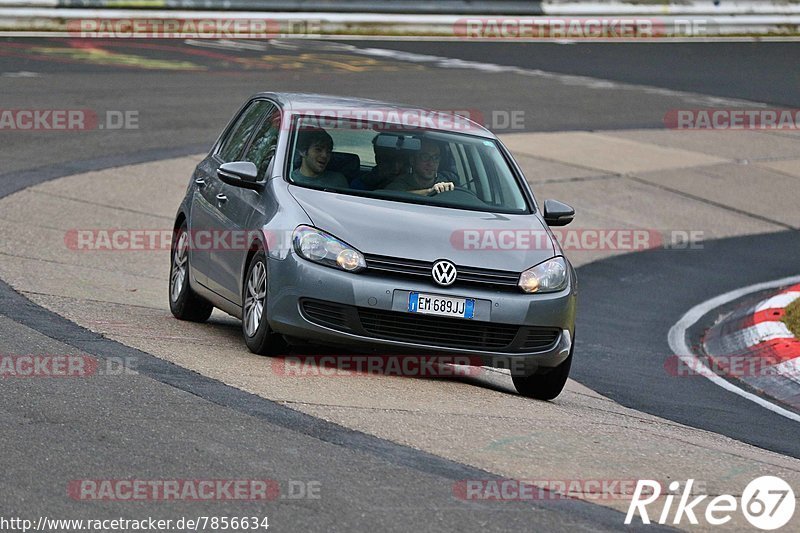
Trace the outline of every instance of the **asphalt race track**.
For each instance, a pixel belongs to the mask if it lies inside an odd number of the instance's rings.
[[[704,452],[724,463],[719,449],[760,465],[753,470],[796,480],[800,476],[798,424],[699,378],[679,379],[664,371],[670,327],[693,305],[736,288],[799,274],[800,218],[794,209],[800,177],[800,136],[797,132],[759,133],[747,143],[766,155],[742,162],[734,145],[710,131],[705,139],[675,136],[659,155],[704,152],[693,167],[728,165],[737,172],[755,171],[757,183],[740,176],[746,200],[724,196],[726,172],[706,170],[716,183],[707,194],[676,181],[681,165],[647,172],[575,161],[572,167],[548,154],[550,138],[584,143],[586,132],[601,132],[602,141],[618,145],[662,136],[666,112],[695,107],[798,107],[800,49],[793,43],[648,43],[584,44],[282,41],[241,45],[215,42],[1,39],[0,44],[0,107],[7,109],[92,109],[101,117],[117,111],[135,110],[137,128],[71,131],[1,131],[0,219],[13,239],[35,243],[49,226],[27,221],[29,205],[59,213],[56,201],[79,201],[99,218],[111,206],[152,223],[171,224],[154,206],[123,204],[127,194],[158,204],[160,191],[120,182],[118,194],[97,177],[82,199],[53,190],[25,190],[66,177],[154,163],[147,183],[186,184],[185,159],[204,152],[245,97],[262,90],[323,92],[413,103],[434,108],[476,110],[485,118],[519,111],[526,119],[521,127],[497,131],[526,164],[541,164],[542,175],[528,176],[540,202],[552,194],[569,203],[587,201],[586,220],[615,227],[614,215],[635,211],[642,227],[699,228],[710,236],[697,251],[660,249],[610,256],[578,256],[580,288],[576,354],[570,390],[550,406],[515,397],[501,376],[479,381],[388,384],[390,396],[406,386],[426,391],[420,402],[447,404],[449,393],[472,399],[475,414],[504,404],[528,412],[530,426],[515,433],[536,438],[509,454],[534,470],[552,458],[548,430],[535,421],[540,408],[549,416],[597,417],[598,436],[582,435],[589,444],[637,422],[675,442],[686,437],[686,453],[653,467],[653,474],[701,467],[691,448],[704,435]],[[366,415],[345,413],[345,404],[368,404],[384,381],[364,393],[342,386],[341,413],[326,410],[327,401],[282,397],[283,392],[239,385],[198,364],[184,365],[137,344],[98,331],[77,318],[83,305],[93,313],[108,310],[93,300],[91,289],[102,285],[102,277],[72,302],[59,302],[54,291],[26,286],[28,253],[12,248],[10,238],[0,251],[0,354],[85,352],[103,360],[128,357],[137,360],[137,374],[81,380],[1,380],[0,418],[5,426],[0,464],[4,516],[175,518],[193,515],[267,515],[276,531],[386,530],[525,531],[619,530],[625,504],[576,500],[477,502],[455,498],[453,486],[461,480],[510,478],[517,467],[462,451],[464,430],[479,432],[482,422],[463,413],[449,417],[432,443],[415,424],[390,417],[419,406],[376,403]],[[72,479],[277,479],[282,496],[273,502],[79,502],[64,492]],[[588,445],[558,455],[572,477],[593,477],[579,467],[597,461]],[[208,330],[226,346],[237,343],[236,324],[218,317]],[[149,305],[143,296],[117,315],[92,317],[137,326],[135,314]],[[609,192],[622,179],[632,191],[605,204],[596,190]],[[200,335],[156,314],[162,317],[162,334]],[[97,270],[126,267],[116,258],[97,257]],[[614,458],[631,479],[647,475],[647,468],[626,470],[623,455]],[[143,275],[166,298],[167,278]],[[213,345],[201,343],[188,349],[204,357],[215,354]],[[638,188],[650,187],[653,203],[637,205]],[[675,214],[671,222],[655,222],[660,209]],[[291,487],[305,486],[306,496],[291,497]],[[470,64],[443,65],[441,58],[464,60]],[[650,446],[642,465],[661,452]],[[480,71],[487,62],[510,69]],[[770,182],[764,177],[768,164],[777,173]],[[403,57],[391,51],[439,57]],[[549,172],[564,174],[565,180],[548,179]],[[601,402],[585,412],[583,402]],[[319,485],[321,497],[306,497]],[[627,422],[612,418],[624,410]],[[61,231],[59,219],[49,229]]]
[[[617,43],[516,43],[512,48],[506,43],[489,42],[452,44],[445,42],[398,42],[373,41],[360,44],[402,51],[493,63],[570,75],[589,76],[602,79],[724,97],[745,99],[779,106],[796,107],[800,104],[800,95],[797,90],[798,74],[788,69],[787,61],[797,56],[796,43],[791,42],[663,43],[635,42],[621,45]]]
[[[787,259],[787,252],[800,250],[800,235],[795,231],[765,235],[725,239],[708,242],[703,250],[683,254],[668,250],[640,253],[593,263],[582,268],[581,333],[579,344],[586,356],[575,369],[575,379],[625,405],[686,424],[706,429],[794,457],[800,457],[796,423],[731,394],[702,378],[680,380],[664,372],[665,361],[671,355],[666,340],[669,329],[694,304],[738,287],[748,286],[763,280],[780,279],[794,274],[794,263]],[[619,287],[611,294],[606,290],[608,286]]]

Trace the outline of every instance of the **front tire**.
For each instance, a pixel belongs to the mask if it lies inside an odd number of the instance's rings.
[[[572,350],[567,359],[555,368],[549,369],[544,373],[537,372],[526,376],[512,376],[513,383],[519,394],[523,396],[545,401],[555,399],[563,390],[565,386],[569,375],[572,359]]]
[[[213,310],[213,306],[194,292],[190,287],[189,248],[190,241],[185,220],[174,234],[171,249],[171,262],[169,282],[169,299],[171,312],[177,319],[195,322],[204,322],[209,318]]]
[[[278,355],[285,347],[285,341],[270,328],[267,313],[267,269],[266,256],[263,251],[259,251],[253,257],[249,265],[242,290],[242,330],[246,345],[251,352],[261,355]]]

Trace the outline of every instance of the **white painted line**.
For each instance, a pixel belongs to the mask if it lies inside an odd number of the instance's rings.
[[[702,362],[692,351],[686,340],[686,331],[707,313],[718,307],[748,294],[781,286],[795,284],[800,282],[800,276],[793,276],[773,281],[765,282],[734,290],[701,303],[690,309],[669,331],[668,339],[671,350],[690,368],[705,368],[709,372],[699,372],[715,384],[728,391],[738,395],[774,413],[787,418],[796,422],[800,422],[800,415],[779,406],[765,399],[740,388],[717,375]]]
[[[58,0],[0,0],[0,6],[5,7],[51,7],[53,8],[58,7]]]
[[[203,18],[236,19],[307,20],[346,24],[372,23],[381,24],[405,24],[417,26],[427,26],[438,24],[451,28],[454,24],[468,20],[548,20],[561,18],[550,15],[523,15],[514,17],[453,14],[399,13],[360,12],[356,13],[328,11],[311,12],[293,11],[247,11],[191,10],[181,9],[175,10],[90,7],[86,8],[36,7],[6,7],[0,4],[0,18],[46,18],[62,20],[93,18],[98,19],[182,19],[186,20]],[[685,24],[689,21],[702,21],[708,26],[785,25],[796,24],[800,17],[800,5],[795,5],[792,11],[782,12],[774,9],[763,13],[719,14],[701,13],[680,15],[660,13],[656,20],[666,25]],[[594,16],[606,18],[626,16],[620,13],[612,14],[606,9],[603,13]],[[633,18],[644,18],[641,13]],[[565,18],[572,16],[564,13]]]
[[[800,292],[787,292],[776,295],[763,302],[756,307],[755,312],[758,312],[774,308],[784,308],[793,303],[796,299],[800,298]]]
[[[708,35],[701,37],[654,37],[645,39],[641,38],[588,38],[577,40],[572,40],[556,38],[524,38],[503,40],[499,39],[484,42],[540,43],[565,45],[586,44],[629,44],[640,43],[644,44],[661,43],[671,44],[678,43],[763,42],[800,42],[800,36],[720,36]],[[343,33],[316,35],[297,34],[287,37],[293,39],[335,40],[356,41],[398,41],[461,42],[465,39],[461,36],[409,35],[377,35],[347,34]],[[75,33],[66,31],[28,30],[0,30],[0,37],[74,37]]]
[[[709,2],[696,0],[689,2],[651,5],[615,0],[570,2],[544,0],[541,5],[544,16],[586,16],[625,17],[650,15],[654,16],[719,16],[763,14],[800,14],[800,6],[787,2],[753,0],[709,6]],[[58,0],[0,0],[0,6],[7,8],[40,8],[44,7],[65,9],[59,5]],[[500,18],[499,16],[475,14],[460,15],[465,18],[490,17]]]
[[[659,16],[667,15],[694,16],[715,14],[724,15],[770,13],[800,13],[800,6],[787,2],[755,0],[746,1],[716,3],[712,6],[710,2],[697,0],[691,1],[656,3],[646,4],[639,2],[612,0],[569,2],[544,0],[541,5],[543,13],[550,16],[560,15],[565,16],[640,16],[644,15]]]
[[[32,78],[41,76],[39,73],[27,71],[20,71],[16,72],[3,72],[0,77],[17,78]]]
[[[466,15],[374,13],[243,11],[72,8],[4,7],[0,6],[0,24],[8,30],[21,30],[46,27],[56,30],[68,29],[70,22],[85,19],[191,20],[204,19],[234,20],[238,19],[284,21],[305,21],[319,24],[320,32],[326,34],[364,30],[369,33],[388,27],[388,33],[423,33],[453,36],[455,27],[460,27],[466,20],[504,19],[496,16],[482,17]],[[655,21],[655,25],[662,28],[665,33],[680,37],[711,37],[717,35],[763,34],[780,36],[789,28],[800,25],[800,6],[794,6],[798,13],[777,11],[761,14],[746,13],[733,15],[713,14],[675,16],[662,13]],[[547,16],[520,16],[513,19],[546,21],[554,18]],[[620,17],[605,11],[602,17]],[[640,37],[647,42],[651,37]],[[481,40],[480,36],[474,36],[474,40]]]
[[[439,24],[450,27],[463,17],[454,15],[355,13],[322,12],[238,11],[192,10],[129,9],[83,8],[4,8],[0,5],[0,18],[50,18],[58,20],[104,19],[108,20],[131,19],[164,20],[187,20],[210,19],[297,21],[313,21],[348,24],[353,23],[396,24],[422,25]]]

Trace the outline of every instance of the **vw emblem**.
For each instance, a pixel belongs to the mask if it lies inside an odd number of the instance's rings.
[[[441,286],[450,286],[456,281],[457,275],[457,270],[454,264],[447,260],[439,260],[434,263],[432,269],[432,276],[434,281]]]

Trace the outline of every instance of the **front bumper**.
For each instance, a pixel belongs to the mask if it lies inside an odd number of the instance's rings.
[[[271,328],[286,336],[318,344],[345,346],[351,349],[382,353],[455,354],[467,356],[477,364],[510,369],[519,373],[530,373],[539,368],[552,368],[564,361],[571,354],[574,332],[576,296],[572,276],[568,288],[557,293],[533,295],[458,284],[445,288],[428,281],[350,273],[309,262],[291,253],[281,259],[270,257],[268,311]],[[445,319],[447,331],[457,331],[463,322],[466,343],[432,339],[412,340],[367,327],[359,320],[368,315],[380,315],[387,320],[412,316],[418,321],[428,320],[429,316],[407,313],[408,295],[410,291],[476,299],[474,320]],[[310,301],[330,305],[332,317],[347,316],[343,319],[326,320],[323,312],[310,315],[304,302]],[[522,342],[529,332],[541,333],[547,331],[553,332],[553,340],[545,346]],[[514,339],[506,344],[496,340],[498,328]],[[441,323],[439,317],[430,317],[432,331]],[[483,327],[487,332],[477,334],[469,328]],[[488,338],[495,340],[492,344],[481,344]],[[428,325],[418,322],[423,329]]]

